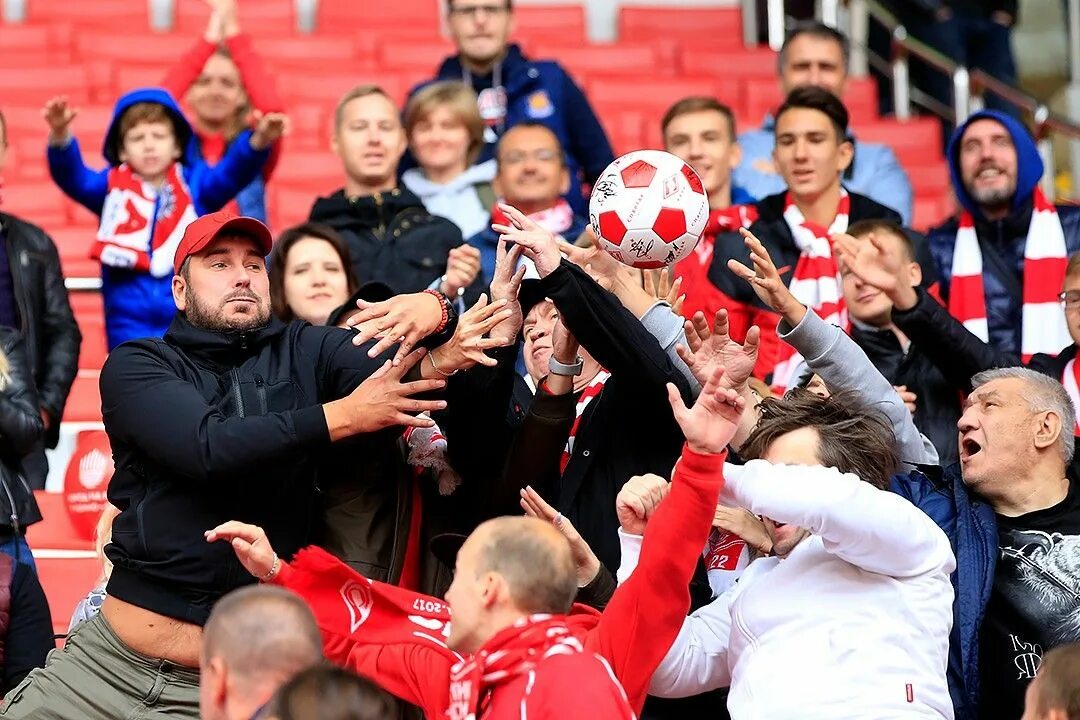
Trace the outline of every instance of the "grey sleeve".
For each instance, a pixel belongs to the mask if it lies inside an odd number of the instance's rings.
[[[868,405],[876,407],[886,415],[895,433],[900,460],[905,463],[938,464],[937,452],[930,443],[926,442],[916,427],[910,413],[891,384],[882,376],[862,350],[843,330],[822,320],[812,309],[808,309],[802,321],[794,328],[782,320],[778,325],[778,336],[797,350],[805,359],[809,367],[821,377],[830,391],[847,390],[854,391]]]
[[[645,328],[658,342],[674,366],[688,381],[694,399],[700,394],[701,386],[694,377],[690,370],[675,351],[676,344],[686,345],[687,341],[683,327],[683,319],[674,313],[668,303],[659,300],[641,317],[640,321]]]

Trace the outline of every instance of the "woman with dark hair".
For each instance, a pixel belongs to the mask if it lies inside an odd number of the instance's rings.
[[[333,311],[343,305],[356,290],[356,280],[352,273],[352,264],[347,242],[335,231],[327,226],[316,223],[305,223],[286,230],[278,237],[271,257],[269,274],[272,310],[279,319],[286,322],[297,319],[317,325],[324,325]]]
[[[205,0],[212,10],[205,33],[166,75],[161,84],[176,98],[185,98],[196,134],[198,150],[202,160],[212,165],[221,159],[230,143],[251,123],[252,113],[281,112],[284,107],[270,76],[251,46],[250,38],[240,31],[236,0]],[[240,192],[234,200],[237,214],[255,217],[266,223],[267,218],[265,185],[273,173],[280,155],[281,141],[273,143],[270,156],[260,176]]]
[[[398,704],[394,698],[373,682],[338,667],[319,664],[299,673],[279,689],[267,707],[267,720],[395,720],[398,716]]]

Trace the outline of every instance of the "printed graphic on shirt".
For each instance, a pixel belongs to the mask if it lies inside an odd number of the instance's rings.
[[[1001,571],[1005,571],[1009,581],[1003,589],[1007,597],[1034,627],[1042,629],[1045,642],[1051,647],[1080,640],[1080,535],[1070,535],[1033,530],[1012,530],[1002,536],[1009,541],[1001,546]],[[1036,638],[1018,642],[1017,667],[1022,672],[1020,657],[1035,654]]]

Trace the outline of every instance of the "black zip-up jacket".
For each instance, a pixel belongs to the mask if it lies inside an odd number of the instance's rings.
[[[310,542],[317,508],[316,487],[330,441],[321,403],[344,397],[380,366],[383,358],[367,358],[368,346],[354,347],[351,332],[331,327],[315,327],[299,321],[286,325],[275,319],[265,328],[245,333],[216,333],[194,327],[179,313],[163,339],[147,338],[122,344],[111,353],[100,375],[103,418],[114,456],[115,472],[108,489],[109,501],[122,511],[113,524],[112,541],[105,552],[115,566],[107,588],[110,595],[169,617],[202,625],[216,600],[234,588],[254,581],[238,562],[228,543],[206,543],[202,533],[231,518],[264,527],[274,548],[285,558]]]
[[[16,303],[26,344],[27,361],[35,382],[38,401],[54,421],[45,435],[46,447],[55,447],[59,436],[59,427],[66,401],[77,372],[81,335],[70,305],[55,244],[41,228],[5,213],[0,213],[0,223],[11,269]],[[44,478],[40,478],[43,488]]]
[[[397,293],[422,292],[446,272],[450,249],[465,244],[460,230],[451,220],[429,213],[416,195],[406,189],[396,188],[390,191],[361,197],[347,197],[343,189],[316,200],[310,213],[310,220],[326,224],[338,231],[348,241],[355,276],[359,284],[377,280],[388,285]],[[466,291],[465,302],[471,304],[484,291],[486,283],[481,273]]]
[[[0,349],[6,358],[8,367],[4,385],[0,391],[0,538],[24,533],[27,526],[40,521],[42,517],[22,466],[24,458],[32,452],[39,451],[43,427],[33,380],[27,361],[24,341],[17,330],[0,326]]]

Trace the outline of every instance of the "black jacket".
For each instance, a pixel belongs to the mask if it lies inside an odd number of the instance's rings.
[[[1017,366],[1023,364],[1019,356],[984,342],[969,331],[938,302],[923,289],[919,288],[917,305],[907,311],[893,310],[893,322],[907,335],[936,366],[954,388],[968,393],[971,389],[971,377],[979,372],[993,368]],[[1032,369],[1061,381],[1066,364],[1077,355],[1077,345],[1071,345],[1055,356],[1040,353],[1033,356],[1026,365]]]
[[[27,564],[14,561],[5,555],[0,561],[0,575],[9,581],[7,607],[0,607],[0,636],[2,643],[0,650],[0,666],[2,670],[0,677],[0,695],[6,694],[19,684],[35,668],[44,667],[47,654],[55,648],[52,623],[48,602],[34,568]]]
[[[962,412],[960,391],[943,374],[917,343],[912,342],[905,354],[894,331],[869,329],[853,326],[850,335],[862,349],[880,373],[893,385],[904,385],[917,396],[914,420],[916,427],[931,441],[938,452],[941,467],[947,466],[958,461],[958,438],[957,423]]]
[[[348,198],[342,189],[327,197],[318,198],[312,208],[309,220],[326,224],[338,231],[348,241],[355,276],[360,286],[374,279],[389,285],[396,293],[418,292],[425,289],[446,272],[447,257],[451,249],[464,243],[460,229],[450,220],[430,214],[417,196],[402,187],[386,192],[368,196]],[[466,293],[466,302],[471,303],[483,289],[483,279],[480,275]]]
[[[321,460],[329,447],[329,435],[320,403],[344,397],[379,366],[383,358],[369,359],[365,347],[355,347],[347,330],[273,320],[266,328],[246,333],[214,333],[194,327],[179,313],[163,339],[149,338],[122,344],[109,355],[101,374],[102,411],[116,466],[108,491],[109,501],[120,509],[106,553],[114,566],[107,593],[133,604],[184,621],[203,624],[218,597],[253,580],[236,559],[228,543],[205,543],[203,532],[232,518],[264,527],[276,551],[286,557],[311,541]]]
[[[24,341],[16,329],[0,327],[0,347],[8,366],[0,392],[0,536],[24,533],[26,527],[43,519],[22,466],[24,458],[32,452],[39,451],[43,428],[33,381],[27,362]]]
[[[1,212],[0,219],[12,272],[16,303],[21,321],[21,330],[26,342],[27,359],[35,381],[40,407],[46,410],[53,421],[46,437],[46,447],[55,447],[59,436],[59,426],[68,395],[77,372],[81,335],[70,305],[56,248],[52,240],[41,228]]]

